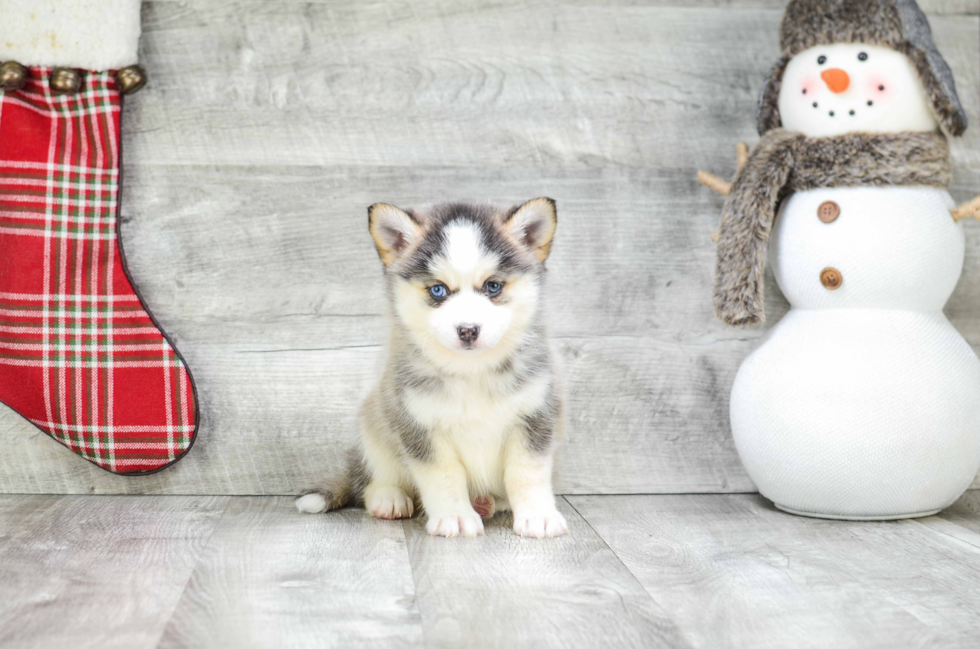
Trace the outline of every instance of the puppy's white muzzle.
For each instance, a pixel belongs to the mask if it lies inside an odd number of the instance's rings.
[[[512,316],[510,309],[495,304],[487,297],[470,289],[460,291],[433,312],[430,322],[433,335],[446,349],[465,354],[471,354],[493,348],[501,341],[511,321]]]

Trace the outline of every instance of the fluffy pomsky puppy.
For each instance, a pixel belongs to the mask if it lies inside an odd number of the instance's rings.
[[[380,203],[369,207],[369,228],[384,267],[390,326],[386,370],[360,410],[361,446],[352,452],[347,470],[319,489],[296,499],[301,512],[317,513],[361,502],[373,516],[388,519],[407,518],[419,504],[426,511],[428,533],[441,536],[475,536],[484,532],[482,518],[511,508],[516,534],[540,538],[567,534],[567,523],[557,510],[551,482],[554,450],[563,430],[563,406],[542,320],[542,295],[546,261],[557,225],[555,201],[541,197],[511,208],[451,203],[411,211]]]

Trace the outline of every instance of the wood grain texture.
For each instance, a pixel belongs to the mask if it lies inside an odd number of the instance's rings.
[[[119,647],[131,649],[154,648],[228,499],[221,497],[184,497],[160,498],[52,496],[1,496],[0,501],[0,646],[8,649],[46,647]]]
[[[320,516],[300,515],[289,498],[234,498],[223,515],[163,635],[160,647],[224,647],[237,649],[251,647],[412,647],[421,645],[422,633],[402,525],[373,519],[361,509],[351,509]]]
[[[734,143],[756,140],[754,114],[757,94],[778,53],[778,29],[782,8],[634,6],[614,3],[430,1],[412,3],[246,2],[150,2],[145,5],[141,55],[155,85],[132,100],[126,124],[131,136],[130,155],[141,164],[429,166],[490,165],[693,168],[725,169],[733,165]],[[955,73],[970,117],[977,114],[976,17],[933,16],[935,36]],[[976,165],[980,132],[972,130],[960,146]]]
[[[673,624],[607,546],[567,503],[560,500],[559,507],[569,522],[570,536],[548,540],[524,539],[513,534],[511,515],[499,515],[487,523],[485,536],[474,539],[449,539],[429,537],[419,519],[404,522],[427,647],[685,647]]]
[[[962,542],[980,548],[980,490],[967,491],[956,503],[934,516],[919,519],[919,522]]]
[[[980,624],[980,547],[918,520],[883,523],[838,522],[796,517],[778,511],[758,495],[694,496],[569,496],[568,500],[608,544],[680,628],[684,638],[696,647],[963,647],[976,647],[976,630]],[[957,525],[960,535],[977,534]],[[963,498],[975,506],[975,493]],[[976,513],[969,517],[975,526]]]
[[[548,278],[554,342],[569,388],[570,429],[556,484],[563,493],[753,491],[733,449],[728,424],[728,392],[738,366],[766,329],[725,329],[711,313],[710,290],[720,200],[693,180],[699,167],[730,176],[738,140],[754,141],[755,94],[777,54],[778,0],[712,0],[644,3],[574,0],[539,3],[437,0],[409,3],[298,0],[147,1],[141,57],[151,76],[150,87],[127,100],[124,115],[123,240],[136,284],[195,372],[203,411],[201,438],[185,460],[158,475],[135,479],[112,476],[80,460],[8,410],[0,410],[0,492],[290,494],[316,482],[355,438],[354,412],[379,363],[385,328],[379,266],[366,231],[365,206],[380,200],[406,205],[447,197],[517,201],[544,194],[558,199],[560,224]],[[925,2],[938,43],[952,66],[970,120],[980,124],[980,24],[976,4],[963,0]],[[980,230],[968,226],[967,265],[947,313],[974,346],[980,350]],[[980,190],[980,128],[953,144],[956,199],[965,200]],[[774,323],[788,308],[770,278],[769,314]]]
[[[980,491],[969,491],[960,498],[954,505],[939,513],[937,517],[966,528],[980,535]]]
[[[844,648],[975,647],[980,613],[980,492],[970,492],[940,515],[912,521],[857,523],[799,518],[779,512],[756,495],[570,496],[558,502],[571,527],[571,536],[549,540],[522,539],[511,532],[509,515],[490,520],[485,536],[474,539],[431,538],[424,532],[423,519],[377,522],[359,508],[315,516],[297,514],[289,497],[134,497],[9,495],[0,497],[0,647],[218,647],[592,647],[839,647]]]

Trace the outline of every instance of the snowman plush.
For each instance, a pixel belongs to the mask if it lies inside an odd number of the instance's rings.
[[[758,123],[761,141],[751,153],[741,148],[738,171],[731,185],[704,173],[701,180],[727,194],[719,234],[714,302],[718,316],[728,324],[743,325],[764,321],[764,268],[767,254],[777,282],[792,308],[741,366],[733,386],[730,415],[735,443],[746,469],[764,496],[786,511],[820,518],[889,519],[931,515],[958,499],[980,469],[980,360],[941,311],[962,274],[965,243],[961,218],[977,212],[977,201],[956,210],[947,189],[951,175],[946,135],[959,136],[968,125],[949,68],[934,46],[927,20],[913,0],[791,0],[781,26],[782,59],[774,67],[759,98]]]

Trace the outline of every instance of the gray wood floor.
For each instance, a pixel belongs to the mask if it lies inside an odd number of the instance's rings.
[[[699,166],[725,176],[733,172],[735,143],[754,140],[755,96],[777,54],[777,30],[785,0],[411,0],[145,0],[140,54],[151,84],[126,101],[123,118],[123,240],[135,282],[194,370],[203,410],[201,437],[188,457],[169,470],[141,479],[114,477],[79,459],[0,406],[0,493],[292,494],[318,481],[355,437],[355,405],[373,378],[384,330],[380,268],[366,230],[366,205],[381,200],[406,205],[449,197],[517,201],[544,194],[558,200],[560,224],[548,274],[553,336],[569,390],[569,440],[558,462],[557,488],[564,493],[747,492],[755,489],[735,455],[728,424],[728,394],[736,369],[766,329],[729,330],[713,318],[710,291],[720,199],[693,180]],[[962,201],[980,192],[980,1],[924,0],[938,45],[951,64],[972,128],[953,144],[954,196]],[[965,274],[946,312],[971,343],[980,348],[980,226],[969,223]],[[775,322],[788,307],[770,284],[770,319]]]
[[[980,492],[972,491],[938,517],[887,523],[834,522],[787,516],[756,495],[680,495],[566,496],[560,503],[572,536],[542,542],[514,536],[504,515],[489,523],[486,536],[474,540],[430,538],[418,521],[378,522],[355,508],[321,516],[301,516],[284,497],[168,496],[0,496],[0,646],[5,648],[64,647],[350,647],[354,646],[501,647],[976,647],[980,618]]]

